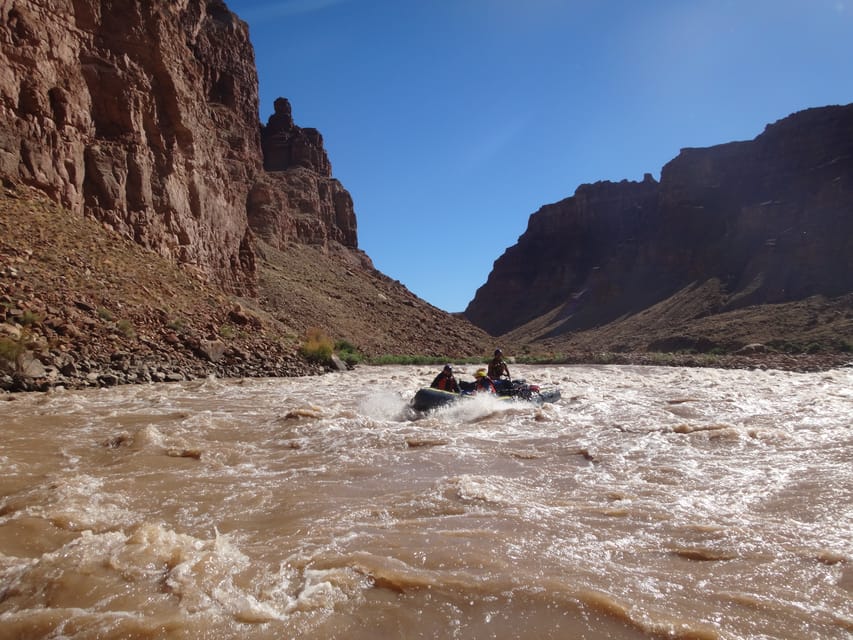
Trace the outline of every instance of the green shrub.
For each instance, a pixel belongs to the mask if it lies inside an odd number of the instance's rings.
[[[108,309],[104,308],[98,308],[97,313],[99,317],[103,320],[110,322],[114,320],[114,316]]]
[[[362,356],[355,346],[345,340],[337,340],[334,345],[334,350],[343,361],[350,367],[354,366],[362,361]]]
[[[174,331],[179,331],[183,330],[186,326],[185,320],[179,317],[169,317],[165,327]]]
[[[800,343],[783,341],[772,341],[767,344],[772,348],[776,349],[781,352],[794,355],[798,355],[806,352],[808,347]]]
[[[596,364],[613,364],[616,362],[616,358],[614,354],[610,352],[606,351],[596,352],[592,358],[592,362]]]
[[[383,354],[369,359],[369,364],[376,365],[416,365],[439,364],[446,363],[447,360],[433,356],[385,354]]]
[[[41,316],[29,310],[24,310],[21,316],[20,321],[21,326],[31,326],[40,324],[42,319]]]
[[[678,352],[652,352],[648,354],[649,362],[656,365],[665,366],[671,366],[677,361],[677,354],[681,354],[685,353],[689,355],[691,353],[684,351],[680,351]]]
[[[16,363],[19,356],[25,349],[25,345],[23,340],[18,340],[8,337],[0,337],[0,358],[12,364]]]
[[[325,364],[330,362],[334,347],[333,341],[319,328],[313,327],[306,330],[305,340],[300,349],[300,353],[308,360]]]
[[[565,355],[558,353],[541,353],[533,354],[528,352],[522,354],[515,359],[516,363],[520,364],[541,365],[545,365],[562,364],[568,361]]]
[[[116,327],[119,333],[123,335],[128,338],[133,338],[136,334],[135,329],[132,323],[129,320],[124,319],[117,321]]]
[[[336,352],[349,351],[357,351],[356,347],[351,343],[344,339],[338,339],[334,344],[334,349]]]

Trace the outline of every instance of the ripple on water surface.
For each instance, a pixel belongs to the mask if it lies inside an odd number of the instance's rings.
[[[24,395],[0,405],[5,425],[0,483],[0,626],[17,637],[229,637],[234,638],[515,637],[849,638],[853,628],[851,589],[853,474],[853,369],[816,374],[637,367],[515,367],[512,373],[563,391],[560,403],[538,407],[479,399],[420,416],[407,402],[436,372],[424,367],[364,367],[348,373],[287,380],[206,380],[191,383]]]

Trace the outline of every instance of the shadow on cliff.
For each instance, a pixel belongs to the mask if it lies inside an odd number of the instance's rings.
[[[466,309],[465,316],[489,332],[534,347],[638,349],[735,349],[752,342],[777,342],[833,350],[853,348],[850,296],[853,285],[853,105],[809,109],[770,125],[754,141],[730,143],[702,149],[685,149],[662,169],[660,183],[649,175],[641,182],[603,182],[580,186],[572,197],[543,207],[531,216],[526,233],[496,261],[492,273]]]

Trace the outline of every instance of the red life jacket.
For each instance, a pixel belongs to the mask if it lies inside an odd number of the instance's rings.
[[[440,373],[433,382],[432,387],[442,390],[455,392],[459,391],[458,383],[456,381],[451,375],[445,375],[444,373]]]

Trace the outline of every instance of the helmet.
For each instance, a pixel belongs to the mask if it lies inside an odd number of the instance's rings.
[[[495,356],[499,356],[503,354],[502,353],[501,349],[496,349],[494,353]]]
[[[443,368],[443,371],[448,371],[452,372],[453,370],[452,366],[450,364],[446,364]]]
[[[479,378],[486,377],[487,374],[486,369],[481,368],[476,371],[474,375],[475,378]]]

